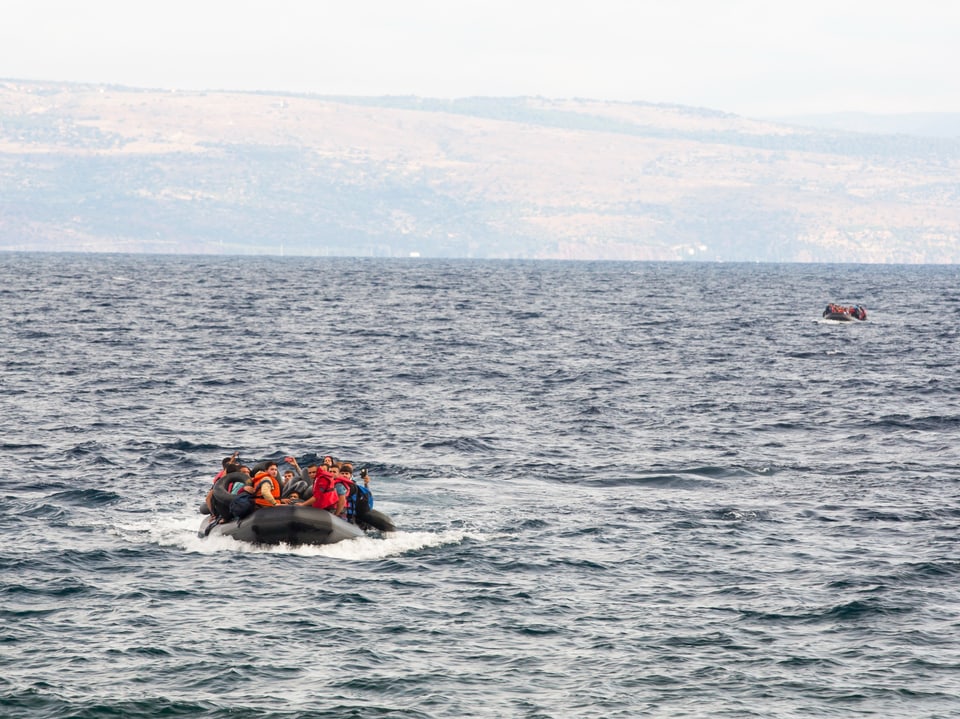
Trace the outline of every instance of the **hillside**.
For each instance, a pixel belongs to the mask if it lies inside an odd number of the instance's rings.
[[[202,93],[0,80],[0,249],[272,254],[620,259],[960,263],[960,139],[810,130],[688,107],[534,98],[478,98],[450,101],[409,98],[317,97],[259,93]]]

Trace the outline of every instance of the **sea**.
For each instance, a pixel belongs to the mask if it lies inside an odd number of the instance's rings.
[[[5,253],[0,254],[0,472],[4,487],[0,522],[0,717],[14,719],[198,718],[341,719],[732,717],[867,717],[952,718],[960,716],[960,266],[597,262]],[[255,546],[224,537],[199,538],[200,505],[223,458],[237,451],[243,460],[328,454],[368,467],[375,503],[399,528],[327,546]],[[865,305],[867,321],[841,323],[821,318],[827,302]]]

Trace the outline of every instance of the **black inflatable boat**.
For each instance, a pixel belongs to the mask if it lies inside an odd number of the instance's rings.
[[[388,515],[371,508],[356,509],[355,525],[325,510],[306,505],[290,504],[258,508],[239,519],[240,512],[232,512],[235,495],[231,491],[235,484],[249,481],[249,477],[241,472],[232,472],[218,479],[213,486],[212,503],[215,517],[209,515],[204,518],[198,533],[200,537],[220,535],[257,544],[323,545],[362,536],[369,530],[391,532],[397,529]],[[209,511],[204,503],[199,510],[205,514]]]
[[[363,527],[384,532],[396,531],[391,519],[386,514],[372,509],[358,518],[358,525],[352,524],[327,511],[308,506],[292,505],[281,506],[260,508],[244,518],[221,521],[209,516],[204,518],[199,531],[201,537],[221,535],[256,544],[323,545],[366,535]]]

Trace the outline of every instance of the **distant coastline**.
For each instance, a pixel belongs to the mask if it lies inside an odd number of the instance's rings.
[[[959,125],[957,115],[864,116],[844,114],[759,120],[705,108],[581,99],[509,98],[324,97],[286,93],[191,92],[7,79],[0,88],[0,250],[342,256],[951,264],[960,263],[960,140],[945,133]]]

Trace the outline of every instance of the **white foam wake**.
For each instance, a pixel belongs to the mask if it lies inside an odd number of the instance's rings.
[[[186,551],[209,554],[223,552],[281,554],[294,554],[304,556],[321,556],[354,561],[377,560],[427,548],[458,544],[467,538],[478,538],[474,534],[462,529],[434,532],[400,531],[387,533],[380,537],[360,537],[329,545],[292,547],[287,545],[267,546],[257,546],[222,536],[199,537],[197,533],[201,522],[200,515],[192,513],[188,515],[155,515],[141,522],[113,526],[113,532],[131,539],[140,534],[140,539],[163,546],[178,547]]]

